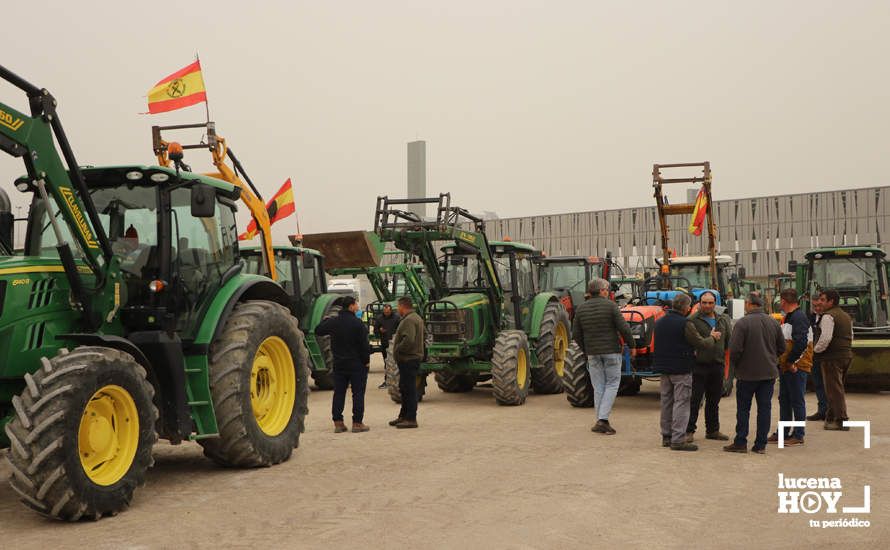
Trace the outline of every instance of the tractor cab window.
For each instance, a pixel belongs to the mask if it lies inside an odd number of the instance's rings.
[[[513,280],[514,274],[511,269],[511,255],[515,255],[515,262],[516,270],[515,274],[517,289],[520,296],[524,298],[533,295],[535,291],[534,284],[534,268],[531,256],[524,253],[506,252],[508,253],[499,253],[494,256],[494,261],[501,284],[505,293],[511,293],[513,289]]]
[[[321,280],[321,274],[318,268],[317,260],[307,254],[302,256],[298,257],[298,266],[300,277],[300,288],[304,303],[308,303],[323,292]]]
[[[52,226],[46,203],[35,194],[35,198],[31,206],[31,220],[30,239],[26,248],[26,255],[49,257],[58,257],[56,246],[59,242]],[[63,242],[71,243],[72,252],[76,258],[82,258],[83,254],[79,247],[75,245],[68,226],[58,210],[53,207],[54,218],[61,231]]]
[[[293,295],[294,291],[294,281],[291,257],[281,254],[275,254],[275,264],[277,281],[289,295]]]
[[[877,260],[873,258],[861,258],[842,257],[837,258],[818,260],[814,262],[814,280],[818,282],[822,288],[859,288],[866,287],[878,279]]]
[[[446,255],[445,266],[445,284],[449,289],[460,291],[461,289],[478,288],[486,286],[485,280],[478,257],[474,255],[464,254],[452,254]]]
[[[207,218],[195,218],[191,216],[191,198],[190,189],[181,186],[170,193],[171,215],[173,272],[178,278],[185,303],[184,314],[179,317],[179,326],[195,326],[194,319],[207,300],[212,297],[221,285],[223,275],[235,264],[238,251],[237,231],[233,205],[218,200],[215,216]]]
[[[688,283],[692,288],[711,288],[710,275],[710,266],[701,264],[697,265],[671,265],[671,276],[680,278],[673,281],[676,286],[682,286]]]
[[[566,262],[562,263],[550,262],[540,268],[540,285],[542,290],[553,291],[570,294],[573,303],[578,304],[583,303],[583,298],[586,291],[587,283],[586,266],[582,263]],[[600,267],[600,275],[593,273],[593,277],[598,277],[602,274]]]

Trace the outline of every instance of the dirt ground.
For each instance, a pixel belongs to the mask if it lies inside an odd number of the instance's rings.
[[[619,434],[609,437],[590,433],[593,410],[571,408],[562,395],[531,396],[522,407],[497,407],[489,389],[480,387],[468,394],[443,394],[432,383],[419,411],[419,430],[396,430],[386,425],[398,409],[376,385],[383,379],[379,358],[375,358],[368,393],[366,421],[373,429],[365,434],[333,434],[329,420],[330,392],[313,392],[306,434],[292,459],[279,467],[255,470],[225,470],[204,459],[197,444],[156,446],[156,464],[130,510],[114,518],[70,524],[46,520],[22,507],[6,483],[0,484],[0,547],[11,548],[410,548],[652,548],[813,547],[885,548],[890,537],[890,395],[854,394],[848,400],[852,419],[871,421],[871,449],[864,450],[862,431],[826,432],[813,422],[804,447],[779,449],[772,445],[766,455],[722,453],[722,442],[702,441],[698,453],[673,452],[660,446],[657,385],[647,381],[640,396],[618,398],[611,420]],[[777,474],[798,477],[839,477],[845,492],[839,505],[862,506],[864,485],[871,485],[871,514],[777,514]],[[871,522],[869,528],[811,528],[809,522],[854,517]],[[734,398],[722,401],[723,432],[734,430]],[[5,481],[10,471],[4,460],[0,475]],[[814,407],[815,397],[809,393],[807,406]]]

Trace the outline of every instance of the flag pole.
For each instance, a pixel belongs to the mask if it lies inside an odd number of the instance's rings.
[[[205,103],[205,107],[206,121],[209,125],[210,120],[209,107],[209,100],[207,96],[206,86],[206,82],[204,82]],[[196,50],[196,62],[200,63],[199,55]],[[203,80],[203,67],[201,67],[202,82]]]

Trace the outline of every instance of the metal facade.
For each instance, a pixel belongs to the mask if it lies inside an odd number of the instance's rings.
[[[731,200],[714,201],[719,253],[730,255],[752,275],[759,276],[785,271],[789,260],[802,260],[806,251],[817,246],[850,245],[875,245],[887,248],[890,229],[890,186],[859,189]],[[631,272],[655,265],[654,259],[660,256],[660,236],[655,206],[502,219],[487,221],[487,232],[492,239],[509,237],[513,240],[533,244],[550,255],[603,255],[608,251]],[[706,253],[706,238],[689,235],[682,217],[676,217],[670,230],[670,242],[680,255],[696,255]]]

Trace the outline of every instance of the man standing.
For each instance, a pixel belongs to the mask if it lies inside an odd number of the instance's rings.
[[[809,421],[825,421],[828,404],[826,396],[818,358],[814,353],[812,371],[814,389],[817,397],[817,411],[806,418]],[[821,294],[814,295],[811,302],[813,311],[812,317],[810,320],[813,333],[813,341],[817,342],[820,335],[819,325],[821,321],[824,309]]]
[[[819,362],[828,404],[824,426],[825,430],[837,430],[848,431],[848,427],[843,426],[843,421],[848,420],[844,389],[845,378],[852,359],[852,345],[853,337],[851,316],[838,307],[840,297],[836,290],[825,290],[820,293],[820,298],[824,312],[819,323],[819,337],[814,346],[814,351]]]
[[[398,417],[388,424],[400,429],[418,428],[418,424],[416,419],[417,409],[417,389],[416,384],[421,362],[424,356],[425,339],[423,319],[414,310],[413,302],[410,297],[404,296],[398,299],[398,309],[401,320],[395,333],[393,351],[399,370],[399,388],[401,396],[401,407]]]
[[[594,391],[594,402],[597,409],[598,420],[592,428],[593,432],[614,436],[616,432],[609,422],[609,416],[617,394],[621,378],[622,348],[619,337],[624,339],[625,344],[632,343],[633,337],[628,324],[617,305],[609,299],[610,283],[604,279],[595,277],[589,284],[588,293],[591,297],[578,307],[573,324],[573,338],[587,357],[588,369]]]
[[[354,297],[346,296],[338,299],[341,309],[338,315],[324,320],[315,328],[316,336],[330,336],[334,361],[333,370],[334,391],[332,402],[332,417],[335,427],[335,433],[347,432],[347,428],[344,423],[343,414],[347,387],[352,387],[352,433],[367,432],[370,428],[363,423],[365,393],[367,382],[370,357],[370,348],[367,329],[364,323],[356,316],[359,306]]]
[[[764,302],[758,293],[750,293],[746,299],[745,304],[746,315],[736,323],[730,342],[730,359],[735,368],[737,413],[736,434],[733,444],[724,447],[724,451],[746,453],[750,414],[752,400],[756,398],[757,407],[756,436],[752,451],[761,454],[765,453],[771,418],[771,401],[778,372],[778,357],[784,350],[785,342],[781,327],[778,322],[763,311]]]
[[[401,318],[398,313],[394,313],[391,304],[385,304],[382,313],[375,318],[374,323],[374,330],[379,339],[381,347],[381,353],[385,363],[388,353],[388,348],[392,337],[395,333]],[[386,388],[386,379],[380,384],[379,389]]]
[[[787,288],[780,293],[780,305],[785,315],[782,329],[786,343],[779,363],[781,371],[779,378],[779,389],[780,421],[806,421],[805,398],[807,375],[812,366],[813,346],[811,326],[806,314],[800,309],[797,292],[794,288]],[[784,446],[804,445],[805,427],[796,427],[792,429],[784,429]],[[768,439],[768,443],[778,443],[778,430]]]
[[[699,298],[699,311],[690,317],[686,327],[686,339],[695,349],[695,365],[693,371],[692,393],[689,419],[686,436],[687,442],[692,443],[703,395],[705,399],[705,413],[706,439],[727,441],[729,437],[719,431],[719,402],[722,396],[725,366],[725,354],[731,334],[731,319],[726,315],[716,313],[716,296],[712,291],[705,291]]]
[[[662,446],[679,451],[696,451],[698,446],[687,441],[686,433],[689,422],[693,372],[695,362],[694,347],[686,339],[687,317],[691,308],[691,299],[686,293],[677,293],[672,301],[671,308],[666,315],[655,323],[655,344],[654,371],[660,373],[660,389],[661,411],[660,423],[662,438]]]

